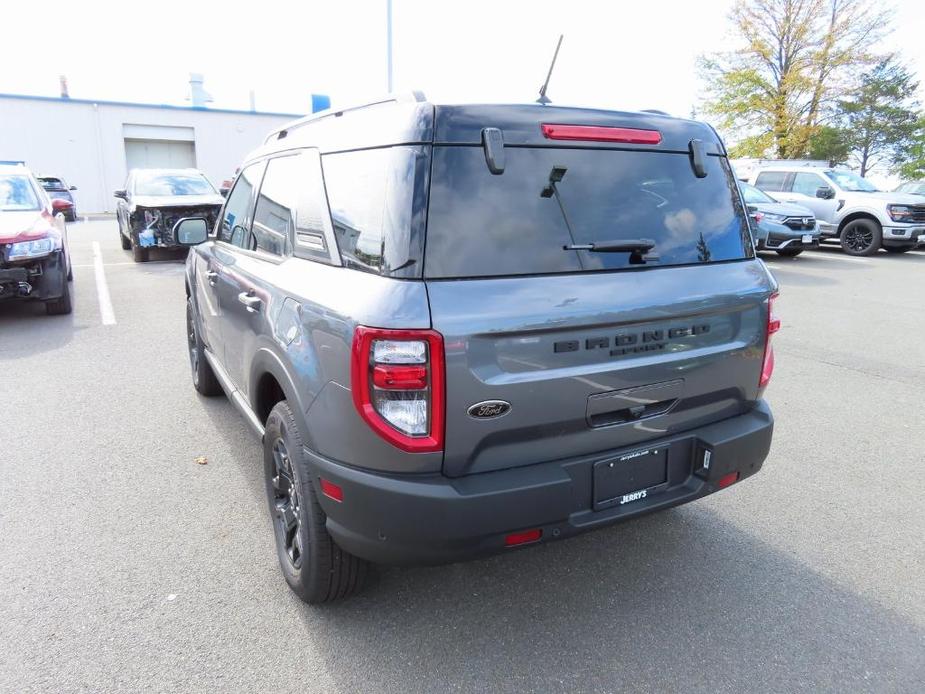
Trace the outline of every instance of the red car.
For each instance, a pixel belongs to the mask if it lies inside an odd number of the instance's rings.
[[[64,215],[49,197],[30,171],[23,166],[0,165],[0,301],[11,300],[43,301],[49,315],[72,313],[72,308],[69,284],[72,274]]]

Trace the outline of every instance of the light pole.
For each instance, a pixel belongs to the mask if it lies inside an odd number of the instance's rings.
[[[388,92],[392,94],[393,88],[393,75],[392,52],[392,0],[386,0],[387,8],[387,74]]]

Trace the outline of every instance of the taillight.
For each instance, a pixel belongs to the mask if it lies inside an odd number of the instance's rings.
[[[659,131],[642,129],[602,126],[592,126],[545,123],[541,125],[541,130],[545,138],[556,140],[575,140],[613,142],[656,145],[661,142],[661,135]]]
[[[354,402],[361,416],[377,434],[400,449],[410,452],[430,452],[442,450],[444,430],[444,352],[442,335],[432,330],[392,330],[360,326],[356,328],[353,343],[351,381]]]
[[[770,380],[774,369],[774,354],[771,339],[772,335],[779,330],[781,326],[781,322],[774,312],[774,304],[779,295],[776,293],[770,296],[768,302],[767,327],[766,339],[762,369],[759,384],[759,388],[764,388]]]

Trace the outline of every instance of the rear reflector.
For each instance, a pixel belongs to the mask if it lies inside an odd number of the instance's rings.
[[[542,530],[537,528],[510,534],[505,537],[505,545],[509,547],[520,545],[537,541],[542,537]]]
[[[338,485],[323,478],[320,478],[320,483],[322,494],[327,497],[338,502],[343,502],[343,489]]]
[[[555,124],[544,124],[540,127],[545,138],[555,140],[568,140],[614,142],[637,144],[658,145],[661,141],[660,131],[616,127]]]
[[[723,476],[717,482],[717,487],[720,489],[726,488],[739,480],[740,473],[736,471]]]

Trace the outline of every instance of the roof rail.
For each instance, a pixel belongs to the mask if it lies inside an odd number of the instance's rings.
[[[422,91],[415,91],[404,93],[389,94],[381,98],[337,109],[327,109],[290,122],[278,129],[271,131],[265,139],[264,144],[287,137],[291,131],[325,118],[342,116],[344,113],[382,104],[393,103],[419,103],[426,102],[426,98]]]

